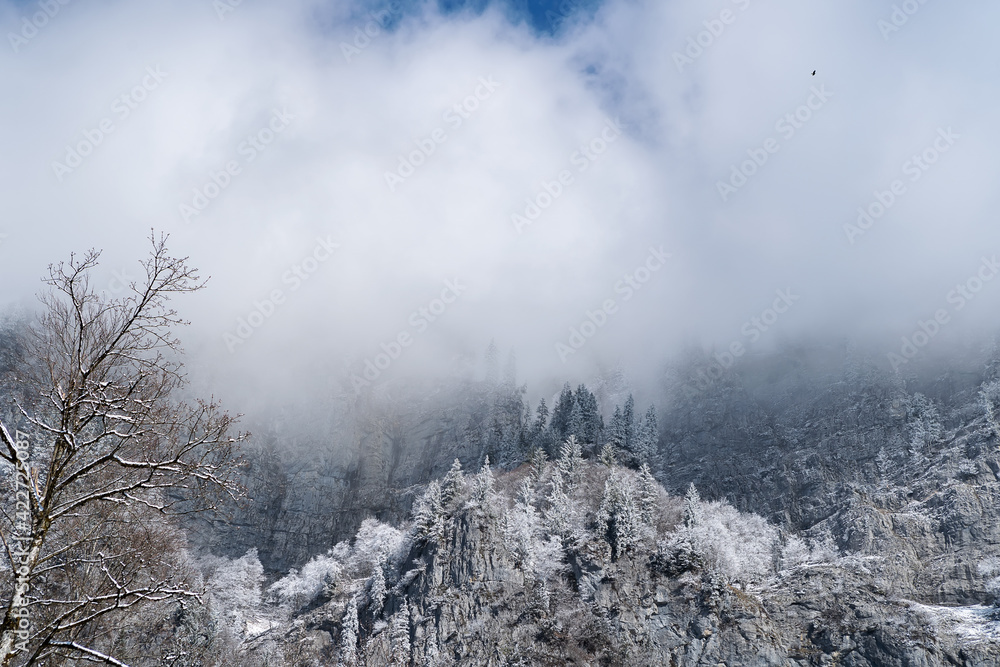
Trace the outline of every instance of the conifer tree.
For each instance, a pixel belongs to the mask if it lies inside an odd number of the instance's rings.
[[[544,513],[546,529],[551,534],[566,540],[570,534],[570,526],[571,502],[565,489],[565,480],[559,466],[554,466],[550,480],[551,489],[547,498],[548,506]]]
[[[624,427],[624,441],[623,446],[628,451],[632,451],[634,444],[636,425],[636,419],[634,411],[634,397],[630,394],[625,403],[622,416]]]
[[[384,574],[384,567],[385,555],[380,553],[375,559],[373,565],[373,573],[370,579],[371,583],[369,591],[370,605],[370,612],[373,617],[377,617],[382,613],[385,600],[387,596],[386,580]]]
[[[600,454],[600,459],[601,463],[610,468],[613,468],[616,464],[616,455],[614,446],[609,441],[603,445]]]
[[[492,513],[495,508],[492,506],[494,498],[494,477],[490,465],[489,457],[487,456],[480,471],[476,476],[473,483],[472,498],[472,505],[487,513]]]
[[[620,407],[616,406],[609,425],[608,434],[608,442],[618,451],[626,451],[627,430],[625,426],[624,418]]]
[[[569,383],[565,383],[561,392],[557,403],[553,411],[550,427],[555,437],[561,441],[570,435],[569,431],[573,408],[575,403],[575,398],[571,389]]]
[[[393,615],[391,620],[390,637],[391,653],[390,657],[392,666],[409,667],[411,658],[410,623],[410,616],[409,607],[405,596],[399,610]]]
[[[562,445],[560,458],[556,461],[556,465],[569,487],[575,486],[579,472],[582,468],[583,464],[582,451],[580,444],[575,435],[570,435],[568,439]]]
[[[426,491],[414,504],[413,516],[417,536],[426,539],[435,539],[439,541],[443,538],[445,525],[445,511],[442,496],[441,484],[436,480],[429,483]]]
[[[540,482],[545,471],[547,460],[547,456],[545,450],[537,446],[533,451],[531,459],[531,463],[535,480],[536,482]]]
[[[642,465],[651,461],[656,453],[659,434],[654,406],[650,406],[644,418],[642,419],[636,434],[635,442],[632,453],[636,463]]]
[[[441,484],[441,500],[443,508],[447,508],[452,501],[461,493],[465,485],[465,479],[460,460],[455,458],[449,471],[444,478]]]
[[[345,667],[356,667],[358,662],[357,649],[359,625],[357,599],[353,598],[348,602],[342,621],[340,663]]]
[[[582,443],[596,445],[600,437],[603,426],[603,420],[599,412],[599,408],[596,397],[586,386],[581,384],[577,389],[575,397],[576,403],[579,410],[578,424],[573,432],[580,439]]]
[[[626,553],[633,551],[641,539],[640,518],[632,487],[628,480],[622,477],[618,471],[614,471],[605,483],[605,488],[598,514],[598,522],[601,527],[603,535],[610,546],[612,561],[616,560]]]
[[[689,529],[696,527],[701,521],[702,516],[701,501],[700,496],[693,482],[691,482],[685,496],[684,505],[684,511],[683,515],[685,526]]]
[[[658,484],[652,474],[648,464],[643,464],[640,469],[639,486],[637,492],[637,506],[640,518],[645,524],[650,525],[653,523],[655,516],[656,501],[658,497]]]
[[[552,435],[549,427],[549,410],[544,399],[542,399],[536,411],[535,421],[532,425],[530,439],[531,447],[536,448],[541,448],[549,453],[552,445]]]

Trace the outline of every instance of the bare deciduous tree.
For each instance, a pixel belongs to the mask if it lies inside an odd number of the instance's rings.
[[[211,501],[192,504],[192,499],[235,495],[236,448],[247,434],[229,435],[235,421],[212,400],[187,403],[177,397],[185,384],[178,341],[170,330],[185,323],[167,304],[171,295],[201,290],[205,283],[184,259],[169,256],[165,236],[151,236],[151,255],[142,262],[146,279],[133,283],[125,297],[110,298],[91,289],[89,277],[101,254],[96,250],[49,267],[41,315],[28,334],[26,358],[14,375],[22,398],[16,404],[14,425],[0,422],[0,469],[28,484],[21,495],[31,512],[17,516],[13,508],[14,484],[1,494],[6,536],[1,534],[11,573],[2,590],[4,611],[0,632],[0,667],[76,660],[118,665],[115,625],[150,604],[191,600],[200,594],[186,567],[176,559],[184,538],[171,519],[177,513],[211,508]],[[25,439],[32,447],[26,464],[17,462],[19,447],[24,460]],[[15,518],[27,531],[10,540]]]

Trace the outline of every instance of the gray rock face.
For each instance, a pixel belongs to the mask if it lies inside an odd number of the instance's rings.
[[[991,577],[980,566],[1000,552],[1000,447],[979,400],[979,386],[995,372],[981,357],[926,376],[930,379],[889,377],[840,357],[822,360],[810,351],[745,367],[696,392],[680,389],[669,377],[660,415],[662,460],[656,475],[676,495],[693,482],[706,499],[725,499],[742,511],[758,513],[780,528],[785,540],[797,535],[836,551],[836,557],[786,568],[753,587],[719,577],[708,568],[663,571],[651,555],[612,562],[580,545],[566,552],[561,577],[551,581],[530,572],[498,534],[469,511],[455,511],[447,538],[439,543],[417,543],[401,562],[384,615],[361,615],[366,664],[393,664],[390,619],[408,605],[412,664],[836,665],[1000,665]],[[466,428],[482,405],[472,391],[415,399],[391,418],[350,417],[327,458],[262,452],[251,469],[253,503],[243,516],[246,534],[226,541],[235,553],[257,544],[272,570],[282,571],[348,537],[366,515],[399,525],[427,481],[442,475],[456,455],[474,470],[484,452]],[[298,629],[281,636],[285,647],[324,646],[302,654],[302,664],[324,664],[338,655],[344,598],[334,595],[297,617]]]
[[[376,403],[346,402],[327,406],[316,415],[291,414],[264,425],[247,424],[256,433],[242,481],[248,491],[241,504],[210,525],[192,524],[195,541],[219,553],[235,557],[256,546],[265,569],[275,573],[287,572],[338,541],[352,537],[364,519],[371,516],[390,523],[401,523],[408,515],[415,491],[430,480],[443,475],[456,457],[475,469],[483,458],[482,450],[466,438],[466,428],[477,407],[476,395],[458,389],[445,395],[414,389],[414,394]]]
[[[390,578],[390,593],[382,613],[374,613],[361,595],[360,665],[679,665],[750,665],[754,666],[845,665],[852,667],[959,665],[982,667],[1000,662],[1000,622],[992,608],[980,605],[949,606],[922,604],[907,597],[920,589],[920,572],[902,578],[910,561],[860,553],[775,571],[755,585],[737,581],[706,565],[677,573],[664,566],[663,552],[640,546],[626,556],[611,561],[606,544],[583,528],[596,508],[586,499],[591,490],[582,485],[574,496],[582,511],[579,530],[564,546],[565,567],[554,577],[546,577],[517,556],[522,552],[510,544],[499,508],[515,506],[509,494],[521,475],[512,472],[505,491],[487,508],[457,506],[441,541],[414,538]],[[298,664],[328,664],[340,658],[341,627],[346,601],[357,589],[345,582],[315,608],[297,617],[297,628],[280,634],[279,643],[296,651]],[[864,545],[886,547],[884,540],[899,540],[893,518],[880,517],[877,530],[863,533]],[[400,661],[400,635],[390,631],[405,605],[408,615],[404,660]],[[592,468],[587,474],[606,480],[607,472]],[[663,514],[672,514],[670,499],[659,505]],[[320,641],[308,639],[318,632],[330,633]]]

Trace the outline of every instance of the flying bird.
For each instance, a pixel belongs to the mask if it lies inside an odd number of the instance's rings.
[[[816,70],[813,70],[812,75],[815,76],[816,74]]]

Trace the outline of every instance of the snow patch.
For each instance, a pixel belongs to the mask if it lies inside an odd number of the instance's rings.
[[[948,632],[958,636],[969,642],[993,642],[1000,643],[1000,621],[994,619],[999,611],[996,607],[979,605],[954,607],[935,605],[928,605],[907,601],[912,610],[921,612],[938,631]]]

